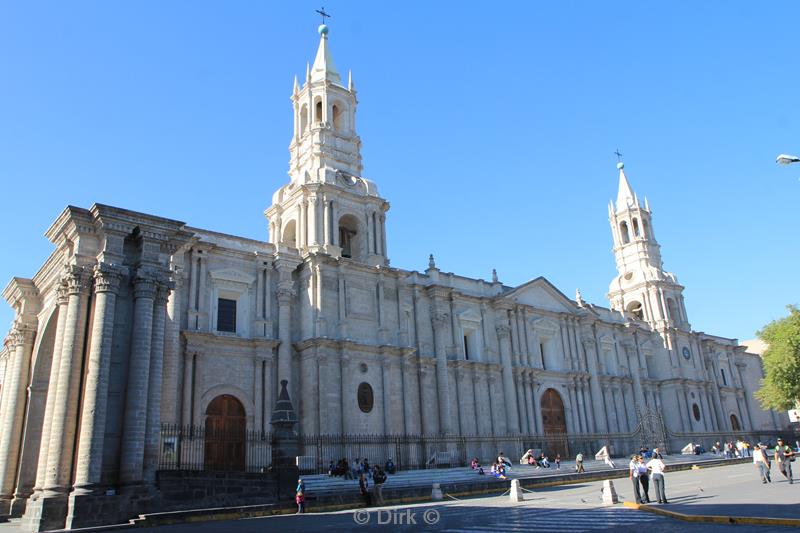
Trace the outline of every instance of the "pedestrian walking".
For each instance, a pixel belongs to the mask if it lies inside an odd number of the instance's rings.
[[[646,465],[650,473],[652,481],[655,487],[656,496],[658,503],[664,504],[668,503],[665,493],[664,473],[665,465],[661,458],[657,458],[654,456]]]
[[[560,454],[556,454],[554,461],[556,465],[556,470],[560,470],[561,459]]]
[[[794,452],[791,447],[785,444],[784,443],[783,439],[779,438],[776,445],[774,452],[775,459],[778,465],[779,470],[788,480],[790,484],[793,484],[793,478],[791,466],[791,462],[794,461]]]
[[[296,487],[296,493],[299,492],[304,492],[305,494],[305,485],[301,477],[298,479],[298,483]]]
[[[759,442],[753,450],[753,463],[758,469],[763,484],[771,483],[771,478],[770,474],[771,466],[769,459],[764,446]]]
[[[582,452],[581,452],[577,454],[576,459],[576,472],[579,473],[585,473],[585,471],[583,463],[584,459]]]
[[[384,502],[382,494],[383,485],[385,482],[387,477],[383,470],[377,465],[373,474],[373,490],[375,497],[375,503],[378,505],[384,505]]]
[[[370,496],[368,480],[365,473],[362,472],[359,477],[359,489],[360,493],[364,499],[365,506],[371,506],[371,496]]]
[[[305,497],[303,492],[299,490],[296,494],[297,513],[295,514],[304,514],[305,510]]]

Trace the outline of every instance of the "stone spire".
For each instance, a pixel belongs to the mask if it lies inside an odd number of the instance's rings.
[[[320,41],[318,49],[311,71],[311,82],[325,80],[341,85],[341,78],[335,66],[332,56],[328,47],[328,27],[324,24],[319,26],[318,31],[320,35]]]
[[[624,163],[620,162],[616,165],[619,170],[619,181],[618,194],[616,204],[617,213],[622,210],[637,203],[637,199],[624,172]]]

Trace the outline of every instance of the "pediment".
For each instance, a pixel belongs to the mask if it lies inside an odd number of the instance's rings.
[[[516,303],[550,311],[559,312],[574,313],[578,311],[577,305],[543,277],[539,277],[524,284],[503,295],[504,298],[513,299]]]
[[[212,279],[241,283],[249,285],[253,283],[256,279],[255,275],[249,274],[233,268],[228,268],[224,269],[220,269],[211,271],[209,273]]]
[[[473,309],[470,308],[458,314],[458,318],[462,321],[473,322],[481,322],[482,318],[480,314]]]

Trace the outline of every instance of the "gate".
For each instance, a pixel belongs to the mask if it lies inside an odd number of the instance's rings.
[[[667,453],[667,445],[666,430],[661,413],[650,407],[644,407],[636,406],[636,413],[638,421],[637,426],[633,434],[634,440],[639,442],[641,446],[651,449],[658,447],[662,453]]]

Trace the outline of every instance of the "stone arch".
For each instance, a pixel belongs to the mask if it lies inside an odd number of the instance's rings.
[[[626,244],[630,242],[630,236],[627,221],[622,221],[619,226],[621,236],[621,240],[622,244]]]
[[[639,237],[641,235],[640,230],[639,223],[637,218],[632,218],[633,233],[635,237]]]
[[[235,385],[229,384],[222,384],[211,387],[202,394],[199,402],[198,411],[203,416],[207,409],[209,404],[218,396],[223,395],[229,395],[235,397],[244,407],[247,420],[252,423],[254,419],[254,406],[247,392]]]
[[[667,307],[669,318],[675,322],[680,322],[680,318],[675,300],[672,298],[667,298]]]
[[[285,224],[281,240],[282,243],[290,247],[295,248],[297,247],[297,241],[296,222],[293,218]]]
[[[335,101],[331,107],[331,120],[334,130],[341,132],[345,130],[347,125],[346,115],[345,111],[347,107],[339,101]]]
[[[40,323],[44,325],[37,337],[33,352],[31,364],[29,387],[30,394],[24,417],[24,434],[17,471],[16,492],[24,498],[31,495],[37,472],[40,450],[45,408],[47,397],[54,350],[57,325],[59,314],[59,307],[55,306],[46,319]]]
[[[246,459],[246,437],[247,419],[244,404],[234,396],[227,393],[214,397],[205,408],[204,457],[204,465],[206,469],[213,470],[241,471],[245,469]]]
[[[729,418],[730,418],[731,427],[732,431],[740,431],[742,428],[738,418],[736,414],[731,413]]]
[[[320,123],[324,121],[323,113],[323,109],[322,98],[318,96],[315,100],[314,107],[314,120],[313,118],[314,123]]]
[[[638,300],[631,300],[626,307],[626,311],[638,319],[643,321],[644,317],[643,306]]]
[[[362,230],[362,225],[357,217],[349,213],[339,217],[338,226],[339,230],[338,241],[342,251],[342,256],[359,260],[363,260],[365,255],[364,250],[365,236]]]
[[[300,111],[300,134],[303,135],[305,134],[308,128],[309,120],[309,110],[307,104],[303,104]]]

